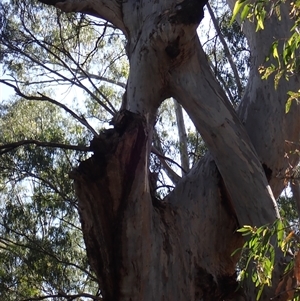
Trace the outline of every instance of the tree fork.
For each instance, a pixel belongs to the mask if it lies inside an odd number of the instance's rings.
[[[85,162],[72,174],[78,198],[83,231],[91,266],[96,271],[105,299],[109,300],[222,300],[227,298],[224,288],[234,276],[236,259],[230,256],[233,250],[240,245],[240,237],[234,232],[237,226],[235,217],[227,216],[235,212],[240,225],[247,223],[258,226],[273,221],[278,216],[275,203],[262,167],[262,162],[275,176],[274,165],[280,172],[282,165],[282,155],[267,149],[272,147],[272,140],[279,141],[285,137],[280,130],[273,134],[266,130],[269,139],[255,139],[259,131],[264,133],[257,125],[273,104],[268,102],[264,108],[256,100],[273,100],[264,93],[257,95],[253,91],[260,91],[263,85],[258,75],[250,79],[249,92],[255,99],[243,97],[240,108],[245,108],[245,114],[240,114],[240,119],[226,103],[226,96],[220,91],[210,73],[204,53],[195,43],[197,26],[203,15],[202,9],[207,1],[187,0],[178,3],[174,0],[160,1],[147,0],[141,1],[92,0],[88,1],[68,0],[59,2],[55,1],[50,2],[65,11],[94,12],[85,9],[91,4],[96,15],[110,21],[123,31],[128,40],[127,50],[130,63],[130,74],[127,85],[127,95],[124,99],[122,107],[134,114],[124,113],[115,125],[115,129],[103,133],[100,140],[93,139],[94,156]],[[152,206],[148,182],[148,158],[151,140],[151,126],[154,121],[157,108],[164,99],[173,95],[189,112],[197,127],[205,139],[223,177],[224,187],[220,190],[219,176],[211,156],[207,155],[189,174],[180,181],[174,190],[159,207]],[[263,297],[265,301],[275,296],[281,269],[276,266],[276,275],[273,287]],[[280,119],[274,119],[275,114],[270,114],[266,128],[277,121],[279,130],[282,126],[289,129]],[[246,294],[245,300],[254,300],[256,290],[252,284]],[[224,194],[233,206],[229,213],[221,206],[226,206]],[[283,113],[282,104],[274,107],[280,118]],[[290,140],[294,141],[299,132],[297,126]],[[256,113],[258,122],[248,122]],[[247,128],[252,130],[252,137],[244,128],[245,123]],[[253,112],[248,115],[248,109],[253,105]],[[264,89],[274,96],[274,90]],[[275,160],[269,160],[269,151]],[[256,106],[263,109],[257,114]],[[295,124],[296,113],[291,124]],[[283,259],[279,253],[278,262]],[[255,47],[264,55],[260,47]],[[279,300],[285,300],[282,294]],[[204,282],[198,281],[203,276]]]

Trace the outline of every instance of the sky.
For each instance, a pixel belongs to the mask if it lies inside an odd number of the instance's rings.
[[[6,85],[1,83],[0,84],[0,103],[8,99],[15,94],[14,90]],[[201,23],[197,31],[199,36],[200,37],[203,33],[205,31],[209,30],[209,24],[210,18],[207,10],[205,10],[204,18]],[[8,78],[4,73],[3,67],[1,65],[1,61],[0,63],[0,79],[6,79]],[[74,92],[71,94],[77,95],[78,91],[77,92],[72,91]],[[64,94],[65,91],[61,93],[65,95],[67,94]],[[205,29],[204,31],[203,30],[203,25]]]
[[[2,83],[0,83],[0,103],[1,103],[5,100],[7,100],[10,96],[14,94],[14,90],[11,88],[7,86]],[[3,75],[3,69],[1,65],[0,66],[0,77],[1,79],[8,78]]]

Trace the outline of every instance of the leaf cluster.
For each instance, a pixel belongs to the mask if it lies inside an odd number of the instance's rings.
[[[300,40],[300,34],[299,30],[300,20],[300,0],[291,1],[291,2],[283,0],[272,1],[260,0],[253,3],[248,0],[238,0],[235,5],[231,21],[231,25],[240,13],[241,23],[247,19],[251,22],[256,22],[256,31],[264,29],[264,24],[267,19],[274,15],[275,15],[280,23],[281,19],[281,11],[282,5],[289,6],[290,19],[292,20],[293,24],[290,30],[290,36],[286,37],[284,41],[276,40],[271,44],[270,53],[266,58],[266,62],[269,65],[264,65],[259,68],[259,71],[263,79],[267,79],[272,74],[274,74],[274,85],[277,89],[280,80],[283,76],[287,81],[292,76],[300,73],[300,58],[299,54]],[[288,112],[291,106],[292,101],[299,101],[300,94],[300,90],[296,91],[289,91],[286,106],[286,112]]]
[[[259,228],[246,225],[237,231],[247,238],[242,248],[237,250],[233,254],[242,250],[243,254],[242,256],[243,266],[240,271],[239,277],[242,285],[243,281],[251,279],[252,281],[258,289],[256,300],[259,300],[261,296],[265,286],[272,286],[272,274],[276,261],[276,255],[275,251],[278,246],[286,257],[288,253],[294,252],[295,258],[288,263],[285,267],[284,274],[291,272],[295,267],[295,259],[297,262],[297,256],[299,248],[299,238],[294,230],[291,230],[291,226],[287,221],[278,219],[271,225],[260,226]],[[297,288],[295,287],[290,289],[297,293]],[[298,300],[296,295],[294,300]]]

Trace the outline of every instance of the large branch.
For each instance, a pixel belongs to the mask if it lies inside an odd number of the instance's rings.
[[[276,197],[280,191],[275,181],[284,181],[279,179],[278,175],[287,174],[287,170],[293,168],[300,158],[296,156],[295,150],[284,142],[287,137],[293,142],[299,141],[299,133],[300,125],[299,112],[300,106],[295,103],[288,115],[284,111],[287,88],[297,87],[297,77],[291,79],[289,83],[285,82],[276,93],[272,82],[267,83],[261,80],[257,70],[257,65],[253,65],[246,94],[239,109],[240,120],[227,101],[226,97],[210,73],[202,49],[195,45],[196,53],[187,66],[181,66],[175,76],[174,81],[175,97],[183,106],[192,119],[207,144],[221,174],[228,194],[221,188],[221,201],[230,199],[225,205],[229,211],[234,210],[236,214],[240,225],[251,224],[259,226],[273,222],[278,215],[275,201],[267,181],[271,179],[272,188],[276,190]],[[286,260],[280,250],[276,248],[276,262],[273,275],[273,286],[263,291],[263,300],[269,300],[276,295],[279,300],[287,300],[286,286],[276,288],[283,274],[283,265]],[[263,35],[259,38],[252,36],[252,45],[256,48],[252,52],[252,59],[257,64],[266,56],[259,53],[270,48],[264,43],[274,36],[269,33],[274,32],[275,24],[274,19],[268,33],[269,39]],[[188,179],[176,187],[171,197],[176,206],[180,205],[184,206],[181,191],[187,189],[190,179]],[[246,289],[247,293],[251,300],[255,298],[256,290],[251,280]],[[288,274],[285,279],[290,280]],[[175,193],[180,195],[175,197]]]
[[[274,14],[266,19],[264,25],[266,29],[256,32],[255,29],[256,24],[245,21],[242,28],[247,38],[251,53],[251,61],[252,65],[250,70],[249,81],[240,105],[238,109],[238,115],[243,122],[259,157],[268,172],[268,179],[274,195],[277,199],[284,187],[285,177],[287,179],[299,161],[299,156],[297,152],[300,135],[300,105],[295,101],[292,105],[288,114],[286,114],[285,109],[286,102],[288,98],[287,91],[297,91],[299,88],[300,74],[296,74],[287,81],[283,77],[280,81],[277,90],[274,86],[274,77],[270,76],[267,80],[262,80],[258,70],[259,66],[273,63],[271,58],[267,64],[265,60],[270,53],[272,43],[277,40],[279,41],[279,51],[290,34],[290,30],[293,24],[293,20],[289,17],[289,1],[280,5],[281,17],[281,22]],[[236,0],[226,0],[232,9]]]
[[[150,267],[151,258],[150,254],[151,246],[151,219],[152,201],[149,189],[147,161],[149,152],[148,148],[151,135],[150,129],[146,127],[145,119],[138,115],[123,111],[115,123],[115,129],[102,132],[98,138],[94,138],[91,144],[94,154],[91,158],[81,163],[79,167],[69,175],[74,179],[75,190],[79,200],[79,212],[81,217],[83,233],[90,264],[98,277],[104,300],[122,300],[121,296],[127,295],[132,296],[132,300],[145,300],[139,294],[139,288],[131,284],[133,279],[143,279],[144,271]]]
[[[52,5],[60,9],[65,12],[79,12],[84,13],[104,19],[110,22],[118,28],[123,31],[124,34],[127,35],[127,30],[123,23],[121,5],[122,1],[112,0],[39,0],[39,1],[48,5]]]
[[[262,165],[259,160],[255,150],[244,127],[227,99],[225,94],[216,81],[208,65],[205,54],[202,49],[198,40],[196,38],[193,46],[196,52],[187,64],[182,66],[172,74],[174,79],[173,86],[175,93],[174,97],[182,104],[194,123],[197,129],[201,134],[215,160],[229,194],[239,221],[240,225],[249,224],[259,226],[271,223],[279,216],[277,209],[275,200],[269,187]]]

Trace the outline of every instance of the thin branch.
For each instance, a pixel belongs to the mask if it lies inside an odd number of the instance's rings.
[[[182,178],[167,164],[166,160],[167,160],[173,163],[179,167],[181,170],[182,168],[178,163],[171,159],[162,155],[160,151],[154,146],[151,147],[151,152],[157,156],[162,164],[166,173],[170,179],[171,179],[174,184],[178,183],[178,181]]]
[[[38,99],[36,100],[46,101],[50,102],[62,108],[72,116],[85,126],[92,132],[95,137],[98,137],[99,135],[83,116],[78,116],[75,112],[70,109],[65,105],[45,95],[41,93],[37,93],[42,96]]]
[[[156,155],[160,158],[168,161],[174,164],[178,167],[184,172],[186,173],[186,172],[177,162],[170,158],[163,155],[153,146],[151,148],[151,152]]]
[[[57,294],[53,295],[42,296],[34,297],[29,298],[20,300],[21,301],[35,301],[44,300],[50,298],[62,298],[62,297],[68,300],[69,301],[82,297],[85,298],[89,298],[93,300],[103,300],[103,298],[99,296],[95,296],[87,293],[83,293],[70,295],[60,291]]]
[[[65,67],[72,75],[74,79],[68,78],[69,77],[63,75],[47,66],[39,60],[28,54],[19,48],[15,46],[14,46],[10,43],[8,43],[8,40],[1,39],[2,43],[7,47],[12,50],[24,56],[30,60],[48,71],[53,74],[54,74],[68,82],[84,90],[85,91],[95,100],[109,113],[113,116],[115,115],[115,112],[113,111],[95,95],[87,88],[81,83],[73,72],[69,67],[61,58],[56,55],[50,50],[33,37],[35,42],[56,58],[56,59],[62,63],[61,67],[62,66]]]
[[[87,72],[85,72],[85,75],[89,77],[87,78],[95,79],[116,85],[117,85],[122,88],[126,88],[126,84],[120,81],[115,81],[117,80],[110,79],[106,77],[94,74]],[[87,77],[81,76],[79,77],[77,78],[79,79],[84,79]]]
[[[36,242],[36,241],[32,239],[27,235],[23,233],[17,231],[0,222],[0,226],[1,225],[7,229],[15,234],[23,237],[33,244],[34,244],[35,247],[23,244],[23,243],[16,242],[4,237],[1,237],[0,239],[9,242],[14,245],[36,251],[49,256],[54,259],[59,263],[74,267],[81,271],[90,277],[93,281],[97,282],[97,278],[94,276],[88,271],[79,265],[75,263],[59,258],[58,255],[47,250],[41,245]]]
[[[38,39],[37,43],[47,51],[48,51],[66,66],[67,68],[72,74],[77,81],[84,89],[88,93],[100,104],[102,103],[104,106],[104,103],[99,100],[90,90],[88,90],[82,85],[77,76],[76,74],[80,69],[81,74],[85,75],[85,76],[88,80],[92,86],[101,96],[107,103],[110,106],[111,110],[105,105],[106,110],[110,110],[109,111],[113,116],[116,112],[116,110],[104,93],[102,93],[94,83],[88,76],[86,72],[81,66],[78,61],[75,60],[69,51],[68,52],[64,46],[64,40],[62,36],[62,27],[59,18],[57,20],[60,30],[60,35],[61,43],[63,46],[63,50],[62,50],[58,47],[55,45],[48,43],[44,40],[42,44]],[[69,66],[70,64],[66,65],[66,63],[57,55],[44,45],[44,44],[48,46],[53,47],[60,52],[64,53],[77,67],[77,69],[73,69]],[[30,30],[28,32],[35,40],[35,36],[32,35]],[[80,45],[79,42],[78,45]]]
[[[48,180],[33,173],[25,170],[21,170],[21,172],[27,174],[25,175],[33,178],[42,182],[46,185],[56,193],[63,199],[66,199],[66,195],[63,193],[54,185]]]
[[[236,107],[236,102],[235,104],[234,98],[231,92],[223,78],[219,72],[214,72],[215,75],[219,81],[226,92],[227,95],[230,100],[231,104],[235,107]],[[209,64],[212,70],[214,69],[214,66],[210,59],[209,61]]]
[[[69,145],[60,143],[50,142],[45,142],[32,139],[27,139],[29,140],[24,140],[16,142],[0,145],[0,155],[11,151],[19,147],[26,145],[32,144],[43,147],[54,147],[64,149],[76,150],[81,151],[91,151],[90,147],[89,147],[82,145]]]
[[[237,88],[239,98],[241,98],[242,91],[243,89],[240,80],[239,74],[230,52],[229,48],[225,40],[223,35],[220,30],[220,27],[212,9],[209,3],[207,3],[207,8],[209,12],[211,19],[214,25],[216,31],[219,37],[224,49],[224,51],[230,65],[235,77],[236,82],[238,89]]]
[[[25,99],[30,100],[47,101],[56,105],[63,109],[87,128],[97,137],[99,136],[97,132],[94,129],[87,121],[84,117],[79,116],[73,111],[63,104],[41,93],[37,93],[41,96],[29,96],[20,91],[20,89],[14,85],[0,79],[0,83],[1,82],[13,88],[17,94]]]
[[[57,87],[58,82],[60,86],[66,85],[70,85],[70,83],[65,81],[65,79],[59,79],[55,78],[53,79],[46,80],[32,81],[30,82],[18,80],[18,84],[24,85],[25,86],[29,86],[38,84],[50,84],[56,87]],[[16,79],[13,80],[8,78],[3,78],[2,80],[6,82],[16,82]],[[40,77],[44,76],[51,77],[45,73],[40,73],[42,74],[37,74],[37,77],[42,76]],[[60,65],[58,64],[58,66],[62,66]],[[48,85],[49,88],[50,85]],[[83,77],[82,78],[83,80]],[[72,84],[73,86],[73,83]]]
[[[81,65],[82,66],[88,61],[90,57],[94,57],[93,56],[97,51],[99,47],[99,44],[105,35],[107,28],[109,23],[107,21],[104,25],[104,29],[102,31],[101,36],[100,34],[95,43],[95,44],[94,48],[89,52],[84,61]]]
[[[76,61],[68,51],[63,51],[56,46],[48,43],[45,41],[42,42],[38,40],[26,26],[24,22],[23,17],[21,20],[24,29],[29,35],[33,40],[35,42],[41,47],[49,53],[55,58],[62,63],[62,64],[72,75],[77,82],[75,82],[75,85],[80,87],[84,90],[94,99],[102,106],[113,116],[115,115],[116,111],[114,107],[112,105],[107,97],[100,91],[99,90],[91,80],[87,77],[89,81],[99,94],[104,98],[106,102],[110,105],[111,109],[106,105],[87,88],[79,81],[76,75],[67,63],[56,54],[49,48],[44,45],[50,46],[65,54],[68,58],[72,60],[73,63],[77,65],[80,70],[85,74],[85,71],[80,67]],[[47,69],[44,65],[39,63],[39,65]],[[27,57],[32,58],[27,54],[26,53]],[[51,72],[55,73],[54,70]],[[63,77],[62,75],[59,76]]]
[[[125,56],[125,53],[120,53],[119,55],[113,58],[112,59],[110,55],[111,60],[110,58],[110,64],[107,66],[106,67],[103,71],[102,74],[105,74],[107,70],[109,70],[114,64],[116,62],[120,59]]]

